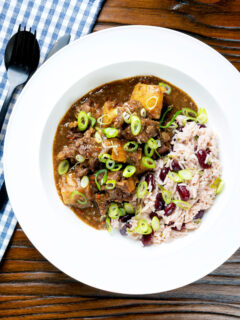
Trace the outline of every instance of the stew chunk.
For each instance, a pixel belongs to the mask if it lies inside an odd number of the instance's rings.
[[[163,92],[160,87],[161,86],[155,85],[150,85],[139,83],[135,86],[131,96],[131,100],[135,100],[141,103],[148,113],[148,115],[154,119],[159,119],[160,117],[163,104]]]

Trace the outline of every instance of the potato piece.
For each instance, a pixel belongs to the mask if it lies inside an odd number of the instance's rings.
[[[135,100],[141,103],[151,117],[155,119],[159,119],[160,118],[163,102],[163,92],[160,87],[161,86],[155,85],[150,85],[139,83],[134,87],[131,97],[131,100]]]
[[[113,139],[112,141],[114,146],[112,150],[112,159],[115,161],[120,162],[124,162],[124,164],[127,160],[127,155],[125,150],[124,149],[124,143],[117,139]]]
[[[115,108],[115,103],[114,103],[110,101],[106,101],[104,104],[103,109],[103,118],[102,123],[103,121],[102,127],[108,127],[114,120],[117,116],[118,112],[117,113],[117,108]]]
[[[78,179],[74,173],[69,173],[62,176],[60,181],[59,184],[62,197],[64,204],[67,205],[76,207],[80,208],[84,208],[91,207],[91,200],[93,196],[91,190],[90,183],[86,188],[82,188],[80,185],[80,179]],[[73,191],[77,191],[83,193],[86,197],[88,201],[84,205],[77,202],[78,198],[77,194],[72,201],[71,196]]]
[[[126,179],[128,180],[123,180],[119,182],[116,183],[117,187],[121,189],[125,192],[131,193],[132,192],[135,190],[136,183],[134,179],[132,177],[130,178]]]

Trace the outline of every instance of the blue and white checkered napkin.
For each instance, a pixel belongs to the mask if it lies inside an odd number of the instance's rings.
[[[7,77],[4,64],[4,53],[6,45],[11,36],[17,31],[19,24],[27,27],[27,31],[31,26],[32,30],[37,30],[37,38],[39,42],[41,53],[40,63],[42,63],[49,50],[59,37],[65,34],[71,34],[71,40],[78,38],[91,32],[93,26],[95,22],[104,0],[41,0],[37,1],[33,0],[2,0],[0,3],[0,107],[2,106],[7,93],[8,87]],[[17,222],[9,202],[8,202],[4,209],[0,214],[0,261],[5,251],[13,232]],[[0,188],[4,180],[2,159],[3,151],[3,142],[9,117],[14,104],[21,90],[18,90],[13,99],[7,115],[5,121],[0,137]]]

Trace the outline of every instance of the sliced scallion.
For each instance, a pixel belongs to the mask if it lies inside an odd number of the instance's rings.
[[[173,181],[179,183],[183,181],[183,180],[177,173],[170,171],[167,176]]]
[[[154,231],[158,231],[160,227],[160,222],[158,218],[159,217],[154,216],[151,221],[152,228]]]
[[[140,111],[140,115],[145,118],[147,114],[146,110],[144,109],[146,108],[142,108]]]
[[[172,202],[182,209],[187,210],[191,208],[191,206],[188,202],[180,200],[173,200]]]
[[[224,183],[221,178],[217,177],[214,181],[210,186],[211,188],[216,189],[216,194],[218,194],[222,192],[224,185]]]
[[[158,148],[158,145],[155,139],[153,138],[151,138],[147,141],[147,145],[148,144],[150,148],[154,150]]]
[[[171,106],[169,106],[163,114],[159,122],[160,126],[161,124],[164,120],[168,112],[172,110],[173,107]]]
[[[161,88],[164,88],[164,92],[169,95],[170,94],[172,89],[170,85],[166,84],[167,83],[160,82],[159,85]]]
[[[99,132],[96,132],[95,135],[95,139],[97,143],[102,143],[102,138]]]
[[[82,188],[86,188],[89,184],[89,180],[88,176],[83,176],[81,180],[81,186]]]
[[[117,203],[112,202],[109,207],[108,210],[108,216],[113,219],[115,219],[119,217],[119,209]]]
[[[131,165],[127,165],[129,166],[126,166],[122,173],[124,177],[128,178],[132,176],[136,171],[136,167]]]
[[[76,190],[71,193],[71,197],[70,198],[71,202],[73,202],[76,195],[80,197],[81,198],[77,200],[78,203],[82,205],[85,205],[87,203],[87,199],[85,195],[82,193]]]
[[[205,108],[200,108],[198,111],[197,117],[197,121],[202,124],[204,124],[208,121],[208,117],[207,112]]]
[[[178,175],[184,180],[191,180],[192,178],[192,172],[189,170],[186,169],[178,171]]]
[[[142,157],[142,162],[143,166],[148,167],[146,168],[152,169],[156,167],[156,164],[154,160],[149,157]]]
[[[82,111],[80,111],[78,115],[78,127],[80,131],[82,131],[86,130],[86,129],[88,125],[89,120],[87,115],[86,112]]]
[[[151,111],[152,110],[155,108],[158,102],[158,98],[159,100],[158,96],[154,95],[150,97],[146,100],[146,106],[147,110]]]
[[[182,110],[178,110],[180,111],[177,111],[169,122],[164,126],[161,125],[161,121],[160,124],[160,128],[166,128],[170,127],[170,126],[174,121],[177,117],[179,115],[182,113]]]
[[[111,169],[111,171],[118,171],[122,168],[122,164],[118,164],[120,163],[116,164],[115,164],[114,168]]]
[[[138,222],[137,227],[136,225],[135,231],[136,233],[144,235],[149,234],[152,232],[152,229],[148,223],[145,219],[140,219]]]
[[[107,231],[111,233],[112,231],[112,229],[109,217],[106,217],[106,221],[105,219],[106,223],[106,225]]]
[[[125,202],[123,205],[124,209],[125,209],[126,213],[131,214],[135,213],[134,212],[134,209],[132,205],[129,203]]]
[[[134,115],[132,116],[131,117],[131,130],[132,134],[136,136],[137,135],[140,133],[141,129],[141,121],[139,117],[135,115]]]
[[[94,117],[90,116],[89,115],[89,119],[91,123],[91,127],[95,127],[94,126],[96,123],[96,119]]]
[[[116,184],[116,180],[107,180],[106,183],[106,188],[107,190],[111,190],[115,188]]]
[[[137,197],[138,199],[142,199],[145,195],[147,192],[147,182],[145,181],[143,181],[139,183],[137,187]]]
[[[106,114],[105,114],[101,116],[97,119],[97,123],[101,125],[107,125],[111,123],[111,120],[109,120],[109,116]]]
[[[69,165],[70,167],[68,160],[66,159],[64,160],[63,160],[59,163],[58,168],[58,173],[59,175],[63,175],[67,173],[69,169]]]
[[[144,153],[146,157],[152,157],[154,152],[154,149],[150,148],[150,146],[146,143],[144,146]]]
[[[123,119],[125,122],[125,123],[130,124],[131,120],[131,116],[128,112],[124,111],[122,115]]]
[[[160,185],[158,185],[162,193],[162,196],[164,201],[167,205],[171,203],[172,197],[171,193],[170,191],[165,189],[165,188]]]
[[[134,141],[130,141],[124,144],[124,150],[128,152],[133,152],[137,150],[138,148],[138,143]]]
[[[85,161],[85,157],[79,154],[78,155],[77,154],[75,158],[78,163],[83,163]]]
[[[106,168],[110,170],[114,169],[115,165],[115,161],[111,159],[107,159],[106,164]]]
[[[191,117],[195,118],[194,117],[196,118],[198,114],[193,110],[189,108],[182,108],[182,114],[187,117]]]
[[[138,219],[141,217],[142,210],[142,206],[143,205],[139,204],[136,209],[135,214],[135,218]]]
[[[102,185],[107,181],[107,169],[102,169],[98,171],[95,174],[95,182],[99,191],[101,191],[101,189],[100,185]],[[100,181],[100,184],[98,182],[98,177],[100,174],[104,174]]]
[[[111,159],[111,155],[106,153],[101,153],[103,154],[100,154],[98,158],[100,162],[105,163],[106,163],[108,159]]]
[[[109,128],[104,128],[102,131],[105,135],[107,138],[113,138],[117,136],[118,134],[118,129],[111,127],[107,127]]]
[[[126,214],[125,209],[123,208],[119,208],[119,217],[127,215]]]

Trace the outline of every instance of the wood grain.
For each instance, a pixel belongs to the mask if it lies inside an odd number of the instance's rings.
[[[230,259],[216,270],[204,278],[192,284],[174,291],[159,294],[143,296],[133,296],[119,295],[95,289],[75,281],[58,270],[47,261],[33,246],[18,225],[16,230],[0,267],[0,320],[22,319],[124,319],[153,320],[157,319],[168,320],[221,320],[240,319],[240,249]],[[240,0],[110,0],[106,1],[94,30],[96,31],[111,27],[127,24],[141,24],[161,26],[182,31],[199,39],[210,45],[222,54],[240,70]]]

